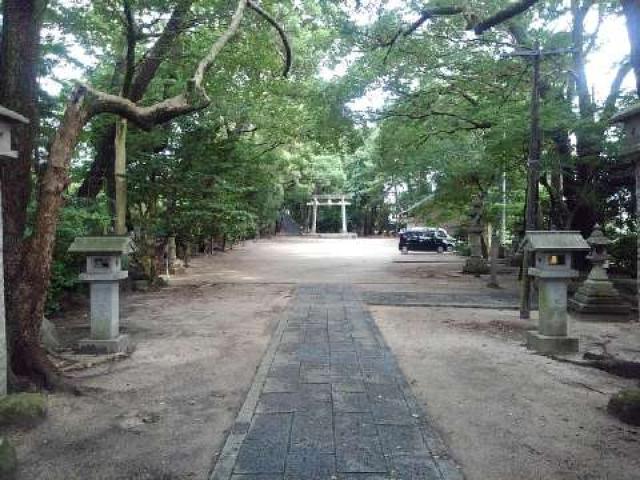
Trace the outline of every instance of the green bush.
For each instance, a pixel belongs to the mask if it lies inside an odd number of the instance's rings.
[[[456,246],[456,251],[459,255],[464,256],[470,256],[471,252],[469,244],[465,242],[458,242]]]
[[[52,266],[51,282],[49,287],[45,314],[49,315],[59,310],[60,299],[64,292],[74,288],[77,283],[78,275],[81,271],[84,258],[78,255],[70,254],[66,252],[76,236],[99,235],[106,233],[110,224],[110,218],[105,202],[97,199],[87,206],[85,201],[74,198],[69,198],[61,213],[58,225],[56,241]]]
[[[46,396],[36,393],[18,393],[7,395],[0,399],[0,426],[13,425],[27,425],[32,424],[43,418],[46,414],[47,409]]]
[[[611,258],[612,270],[618,273],[621,273],[636,278],[638,273],[637,270],[637,244],[638,238],[637,234],[628,234],[620,237],[613,242],[609,247],[609,251]]]

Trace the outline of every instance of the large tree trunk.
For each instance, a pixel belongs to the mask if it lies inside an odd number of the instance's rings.
[[[4,241],[4,264],[7,327],[9,354],[12,360],[16,358],[16,341],[20,326],[17,320],[19,311],[29,301],[30,295],[22,296],[16,286],[23,280],[19,277],[25,273],[21,263],[23,256],[23,240],[26,227],[28,202],[31,194],[33,157],[38,129],[39,118],[37,102],[37,73],[40,55],[40,33],[43,16],[47,6],[47,0],[4,0],[3,5],[3,17],[2,40],[0,54],[0,104],[18,112],[30,119],[30,124],[15,127],[13,132],[18,153],[18,159],[2,162]],[[34,349],[28,353],[32,358],[37,355]],[[36,342],[36,350],[40,347]]]
[[[627,28],[629,38],[631,46],[631,62],[636,78],[636,90],[639,97],[640,95],[640,0],[622,0],[623,11],[626,18]]]
[[[47,290],[49,285],[59,212],[63,203],[63,193],[68,186],[70,161],[82,130],[89,118],[84,102],[84,95],[75,95],[68,105],[57,133],[54,138],[50,148],[47,168],[40,179],[37,197],[38,203],[33,234],[26,243],[22,257],[21,274],[15,286],[16,298],[23,300],[14,306],[12,320],[18,327],[13,340],[12,362],[14,373],[36,379],[40,378],[44,387],[59,387],[60,383],[54,368],[41,346],[39,339],[40,326],[44,313]]]

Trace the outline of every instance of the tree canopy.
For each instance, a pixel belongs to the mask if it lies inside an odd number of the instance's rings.
[[[607,125],[612,113],[636,100],[638,92],[625,87],[632,73],[640,74],[637,47],[639,4],[633,1],[553,0],[481,0],[468,2],[355,0],[351,1],[157,0],[3,0],[2,5],[2,42],[0,50],[0,104],[26,115],[32,122],[15,133],[20,156],[14,164],[2,166],[7,307],[14,373],[55,385],[57,376],[38,343],[39,320],[73,278],[66,247],[75,234],[112,233],[119,205],[125,206],[124,224],[139,246],[134,259],[147,277],[155,277],[156,239],[175,236],[183,248],[216,238],[228,243],[273,232],[284,212],[305,228],[309,223],[308,201],[312,193],[353,193],[349,227],[364,235],[400,227],[401,214],[409,211],[421,222],[462,224],[472,196],[482,195],[487,220],[494,223],[506,195],[509,233],[522,233],[531,138],[531,53],[542,50],[540,87],[542,140],[539,227],[572,228],[588,234],[596,222],[621,232],[636,229],[631,165],[617,158],[618,134]],[[601,50],[601,25],[624,17],[633,47],[611,77],[607,96],[594,95],[589,60]],[[353,103],[380,104],[380,108],[356,109]],[[71,71],[77,79],[58,78],[57,73]],[[126,149],[126,165],[116,162]]]

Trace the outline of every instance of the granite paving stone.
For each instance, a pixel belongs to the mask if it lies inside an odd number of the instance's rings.
[[[293,415],[289,414],[275,414],[273,415],[255,415],[252,424],[239,452],[234,471],[236,473],[254,473],[258,474],[269,473],[284,473],[284,470]]]
[[[317,480],[330,480],[336,477],[335,455],[331,454],[325,454],[312,450],[295,450],[288,455],[285,479],[290,480],[298,480],[302,479]]]
[[[359,472],[364,473],[388,472],[376,426],[370,414],[364,413],[335,413],[336,455],[337,471],[349,473]]]
[[[448,458],[444,445],[419,409],[396,362],[377,329],[371,316],[352,286],[339,284],[299,285],[275,336],[250,392],[225,447],[225,465],[215,469],[209,480],[461,480],[457,469],[448,464],[440,466],[441,458]],[[429,448],[435,449],[437,456],[431,455]]]

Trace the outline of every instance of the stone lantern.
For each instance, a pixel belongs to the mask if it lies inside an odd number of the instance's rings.
[[[7,391],[7,360],[6,337],[4,291],[3,243],[3,222],[1,198],[2,198],[2,190],[0,184],[0,396],[5,395]],[[28,124],[29,120],[25,117],[4,107],[0,106],[0,161],[15,159],[18,157],[18,152],[13,149],[11,137],[11,129],[13,125],[20,124]]]
[[[482,200],[479,196],[475,196],[472,202],[471,210],[469,215],[470,219],[470,223],[468,231],[468,241],[470,249],[470,256],[466,261],[463,267],[463,272],[469,274],[473,274],[477,276],[481,274],[485,274],[489,272],[489,267],[482,253],[482,235],[483,231],[482,220]]]
[[[611,123],[621,123],[624,125],[625,137],[622,150],[619,155],[621,159],[629,159],[635,163],[636,195],[636,221],[640,223],[640,103],[626,110],[619,113],[611,118]],[[637,258],[638,272],[640,271],[640,232],[638,232]],[[639,272],[637,278],[638,284],[637,292],[638,300],[638,310],[640,314],[640,273]]]
[[[591,314],[602,314],[608,317],[617,315],[618,319],[627,320],[630,310],[628,306],[607,276],[608,258],[607,247],[611,242],[602,232],[599,225],[596,225],[587,242],[591,246],[591,251],[587,258],[593,265],[588,277],[578,290],[569,304],[570,308],[578,313]]]
[[[578,272],[571,268],[572,253],[579,251],[589,251],[589,246],[578,231],[527,231],[525,238],[525,248],[536,256],[534,266],[529,268],[528,274],[537,278],[539,296],[538,300],[539,308],[539,318],[538,331],[527,332],[526,347],[545,354],[578,352],[578,338],[568,337],[567,285],[570,279],[578,276]]]
[[[79,341],[80,351],[95,353],[114,353],[126,351],[129,344],[128,336],[119,333],[119,281],[128,277],[128,271],[121,271],[121,256],[129,251],[130,241],[129,237],[108,236],[96,237],[77,237],[69,248],[69,252],[86,254],[86,273],[80,274],[80,280],[90,283],[90,323],[91,329],[90,338]]]

